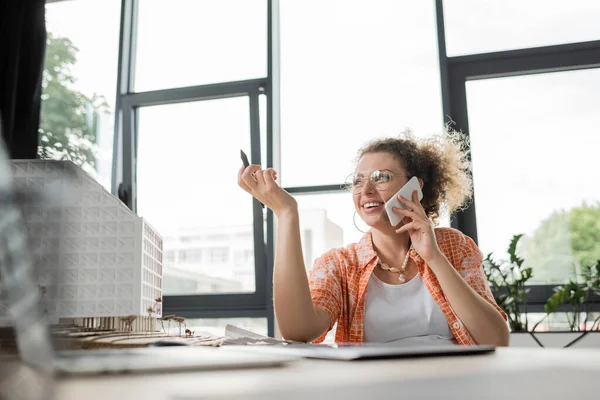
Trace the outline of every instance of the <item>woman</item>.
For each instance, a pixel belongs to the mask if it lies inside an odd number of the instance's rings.
[[[278,219],[274,276],[274,308],[281,334],[285,339],[320,342],[337,322],[336,342],[384,342],[481,344],[507,346],[509,334],[505,315],[495,302],[483,273],[481,253],[471,239],[455,229],[433,227],[442,205],[451,213],[461,207],[470,199],[472,190],[466,147],[462,137],[457,132],[447,132],[442,136],[420,141],[408,133],[399,138],[375,140],[359,151],[356,169],[348,186],[352,193],[356,212],[370,228],[360,241],[343,248],[330,250],[316,260],[308,279],[302,255],[297,201],[275,182],[277,174],[271,169],[263,170],[256,164],[239,170],[238,183],[246,191],[273,210]],[[397,227],[391,225],[384,205],[413,175],[418,178],[424,196],[419,203],[416,190],[411,200],[398,198],[407,209],[393,208],[394,212],[404,217]]]

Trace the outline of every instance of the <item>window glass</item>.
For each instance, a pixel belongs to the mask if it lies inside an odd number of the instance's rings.
[[[523,234],[518,251],[533,270],[532,283],[544,284],[563,282],[600,258],[600,169],[597,165],[597,151],[600,146],[597,117],[600,106],[600,69],[585,70],[472,81],[466,82],[477,216],[478,241],[484,253],[492,252],[499,258],[505,258],[512,235]]]
[[[138,193],[137,204],[138,213],[149,221],[163,236],[165,254],[175,250],[178,258],[164,258],[164,295],[245,292],[255,291],[254,257],[233,258],[237,251],[254,251],[251,197],[238,187],[236,178],[240,165],[239,150],[250,146],[249,119],[249,104],[247,96],[140,108],[138,112],[139,126],[137,176]]]
[[[492,1],[470,0],[444,0],[444,14],[447,50],[448,55],[451,56],[544,46],[594,40],[600,40],[600,3],[596,0],[529,0],[525,1],[515,0]]]
[[[135,92],[199,85],[266,77],[267,73],[267,9],[265,0],[172,0],[167,3],[161,0],[140,0],[138,6],[138,25],[136,55]]]
[[[302,1],[282,1],[280,7],[281,45],[281,182],[287,187],[341,183],[352,170],[357,151],[365,142],[380,136],[394,136],[409,128],[417,135],[440,133],[443,127],[434,1],[405,2],[393,0],[306,0]]]
[[[79,165],[110,191],[111,184],[114,126],[114,109],[118,61],[121,0],[89,0],[52,2],[46,5],[47,44],[42,82],[42,100],[40,120],[40,140],[38,153],[41,158],[70,160]]]

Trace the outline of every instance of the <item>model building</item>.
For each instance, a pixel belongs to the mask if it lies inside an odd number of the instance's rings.
[[[134,331],[144,331],[156,329],[155,320],[162,315],[162,267],[163,239],[147,221],[138,216],[87,173],[70,161],[38,160],[11,160],[15,188],[23,193],[43,194],[43,199],[23,206],[24,219],[30,235],[30,245],[36,260],[37,279],[44,309],[51,323],[73,322],[94,327]]]

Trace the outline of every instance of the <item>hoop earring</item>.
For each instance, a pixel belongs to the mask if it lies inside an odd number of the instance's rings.
[[[357,214],[356,210],[355,209],[353,216],[353,223],[356,229],[361,232],[363,233],[367,233],[367,232],[362,230],[358,227],[356,223],[355,218]]]

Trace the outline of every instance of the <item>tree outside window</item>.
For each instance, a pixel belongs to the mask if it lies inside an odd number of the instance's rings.
[[[95,93],[90,97],[76,89],[76,78],[72,72],[72,68],[77,62],[77,55],[79,50],[69,38],[55,36],[52,32],[48,32],[46,53],[42,83],[42,101],[39,133],[40,139],[38,150],[38,156],[43,159],[71,160],[96,178],[96,161],[100,154],[100,148],[98,144],[98,134],[100,126],[101,114],[110,115],[110,107],[103,95]]]

